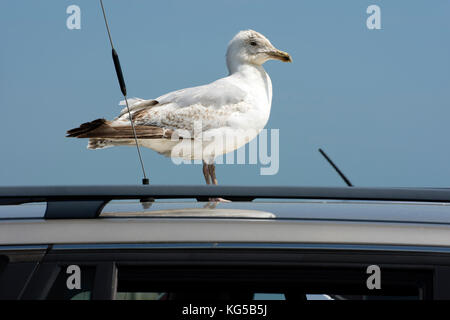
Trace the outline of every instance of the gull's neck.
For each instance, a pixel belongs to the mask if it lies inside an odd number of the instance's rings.
[[[232,64],[228,63],[228,67],[230,76],[235,78],[244,79],[247,84],[252,87],[253,93],[258,97],[265,97],[261,102],[270,108],[272,97],[272,85],[271,80],[269,76],[266,72],[262,65],[258,65],[249,63],[238,63]]]
[[[227,66],[229,73],[229,75],[231,75],[238,72],[244,74],[253,73],[256,71],[260,73],[265,73],[265,72],[264,68],[260,65],[253,64],[245,62],[242,62],[238,60],[237,61],[233,59],[227,59]]]
[[[261,65],[258,65],[246,63],[241,63],[243,64],[237,64],[232,66],[234,67],[229,67],[229,74],[231,75],[236,73],[240,73],[243,75],[248,75],[257,73],[264,74],[266,73],[264,69]]]

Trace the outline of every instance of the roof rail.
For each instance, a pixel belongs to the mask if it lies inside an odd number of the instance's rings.
[[[210,198],[220,197],[235,201],[251,201],[258,198],[275,199],[306,199],[351,200],[432,202],[445,202],[450,203],[450,189],[440,188],[391,188],[329,187],[301,187],[237,186],[196,186],[188,185],[182,186],[152,185],[134,186],[54,186],[32,187],[0,187],[0,205],[9,205],[36,202],[47,202],[47,208],[44,218],[49,219],[56,219],[97,218],[106,204],[112,200],[137,199],[144,201],[151,199],[166,199],[191,198],[206,202]]]

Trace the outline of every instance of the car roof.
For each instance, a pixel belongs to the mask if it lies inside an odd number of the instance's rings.
[[[73,189],[55,188],[47,191],[37,188],[29,188],[4,191],[0,189],[0,233],[0,245],[17,244],[66,244],[83,243],[188,242],[247,242],[280,243],[284,242],[369,244],[431,246],[450,246],[450,191],[446,189],[372,189],[350,188],[281,188],[267,189],[255,188],[248,190],[244,188],[209,188],[177,187],[163,191],[153,186],[148,188],[77,188]],[[223,195],[239,200],[226,203],[199,201],[193,199],[207,200],[209,196]],[[249,196],[252,201],[241,201]]]

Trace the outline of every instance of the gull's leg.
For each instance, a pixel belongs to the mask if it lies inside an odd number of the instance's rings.
[[[208,164],[208,168],[209,174],[211,178],[212,183],[215,185],[219,184],[218,183],[217,178],[216,180],[215,169],[215,165],[214,163],[209,165]]]
[[[210,185],[210,177],[208,168],[208,164],[207,163],[203,161],[203,173],[205,180],[206,184]]]
[[[203,167],[202,169],[206,184],[208,185],[211,183],[210,179],[210,175],[209,166],[204,160],[203,162]],[[214,209],[217,205],[217,201],[213,200],[216,198],[209,198],[208,200],[209,202],[205,204],[204,208]],[[217,185],[217,181],[216,179],[216,183]]]
[[[211,180],[214,185],[218,185],[218,182],[215,173],[215,163],[208,165],[208,169],[209,175],[211,178]],[[232,201],[221,198],[210,198],[209,201],[214,202],[230,202]]]

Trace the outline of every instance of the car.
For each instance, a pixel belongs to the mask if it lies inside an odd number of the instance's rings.
[[[149,186],[0,187],[0,300],[114,300],[240,301],[271,300],[304,301],[312,299],[337,300],[409,299],[420,300],[450,299],[450,189],[319,187]],[[222,197],[231,201],[226,203],[208,202],[210,197]]]

